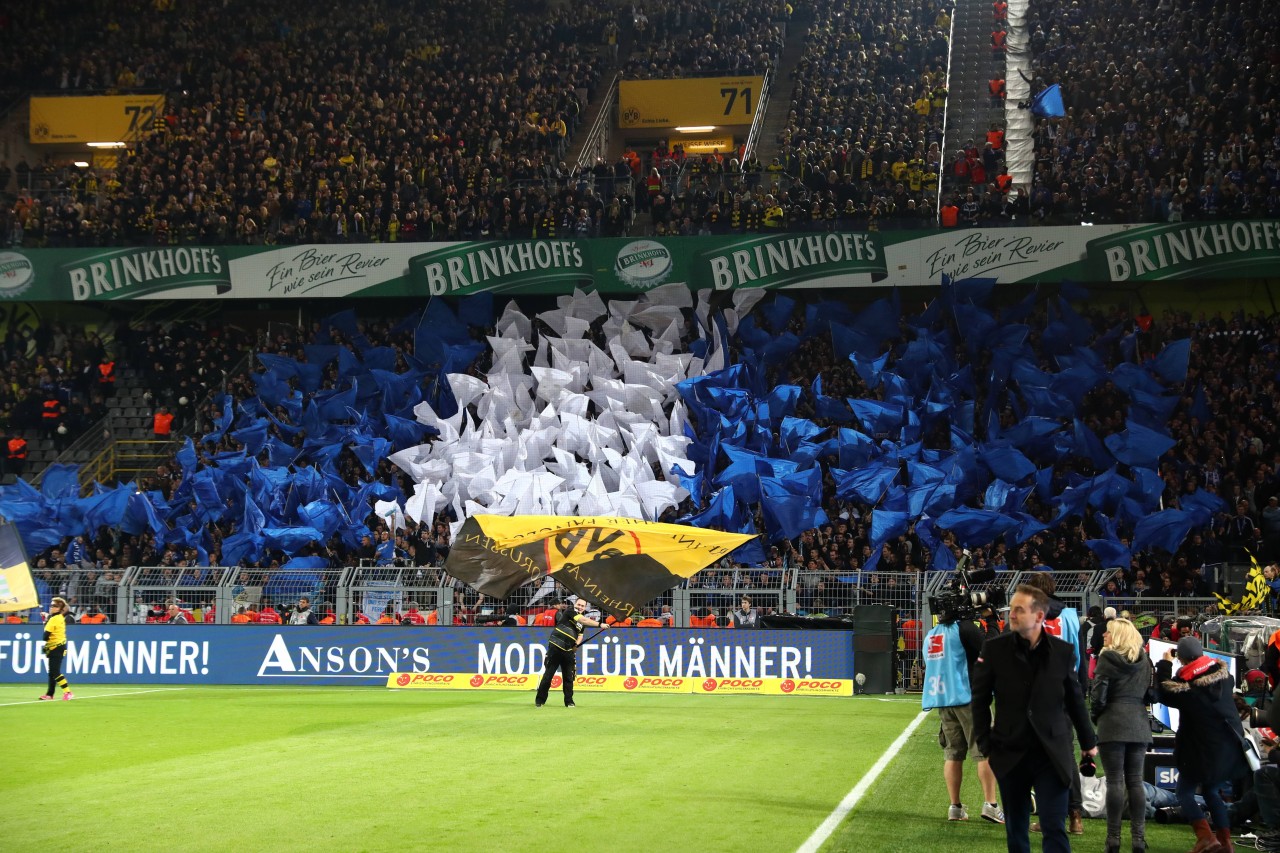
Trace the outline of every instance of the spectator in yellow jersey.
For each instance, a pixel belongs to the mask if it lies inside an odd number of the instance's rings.
[[[66,600],[56,596],[51,603],[51,609],[46,618],[43,635],[48,666],[48,686],[45,694],[40,697],[41,701],[54,699],[55,687],[63,689],[63,700],[70,700],[74,698],[68,682],[62,672],[62,665],[67,649],[67,622],[68,604]]]

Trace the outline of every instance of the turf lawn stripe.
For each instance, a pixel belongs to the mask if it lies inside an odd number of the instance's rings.
[[[850,791],[832,812],[805,842],[799,848],[798,853],[816,853],[876,781],[884,770],[898,755],[912,734],[928,716],[927,712],[922,711],[910,722],[870,769]]]

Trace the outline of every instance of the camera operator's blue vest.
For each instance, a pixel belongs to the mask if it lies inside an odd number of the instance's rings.
[[[1058,616],[1051,619],[1046,619],[1044,623],[1044,630],[1053,636],[1069,643],[1072,647],[1074,655],[1075,666],[1078,671],[1081,666],[1081,653],[1080,642],[1081,624],[1078,612],[1073,607],[1064,607]]]
[[[937,625],[927,633],[924,644],[925,674],[922,706],[925,711],[934,708],[968,705],[971,699],[967,657],[961,642],[958,623],[953,622]]]

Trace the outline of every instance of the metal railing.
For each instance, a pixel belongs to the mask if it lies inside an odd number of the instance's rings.
[[[615,73],[603,98],[600,111],[585,137],[577,159],[576,167],[579,171],[588,170],[600,159],[607,158],[612,131],[615,124],[619,84],[621,73]]]
[[[256,614],[270,607],[284,621],[300,596],[308,596],[317,615],[338,624],[369,623],[468,625],[497,621],[510,611],[528,626],[569,592],[548,577],[528,582],[502,601],[479,595],[437,568],[409,566],[363,566],[323,569],[157,567],[97,568],[88,563],[72,568],[32,568],[43,611],[54,594],[67,598],[77,618],[88,615],[110,623],[165,621],[159,615],[169,603],[177,604],[190,621],[229,624],[237,614]],[[712,570],[645,603],[636,614],[681,627],[726,626],[744,594],[761,615],[780,613],[814,617],[849,617],[862,604],[894,607],[899,627],[899,686],[910,687],[918,664],[922,635],[934,621],[928,602],[954,582],[954,572],[798,572],[763,569]],[[1085,572],[1055,572],[1056,597],[1085,614],[1092,605],[1109,605],[1134,614],[1199,619],[1218,611],[1215,597],[1100,596],[1115,570]],[[971,591],[1011,590],[1026,578],[1027,572],[1000,572],[994,581],[970,586]],[[28,621],[37,621],[38,613],[28,613]]]
[[[354,624],[360,614],[373,624],[385,617],[397,622],[407,622],[411,624],[427,624],[430,614],[435,613],[434,623],[451,625],[454,589],[441,585],[441,573],[436,569],[421,567],[383,566],[361,566],[351,570],[346,587],[346,594],[339,593],[335,613],[340,624]],[[439,621],[443,614],[448,621]]]
[[[772,86],[776,75],[775,67],[770,67],[765,75],[752,124],[743,148],[740,164],[740,169],[745,173],[747,163],[753,155],[763,129],[770,99]]]
[[[149,621],[167,621],[169,605],[174,605],[187,621],[197,623],[226,621],[229,602],[225,596],[226,582],[235,570],[223,567],[208,568],[192,567],[132,567],[126,571],[119,585],[118,605],[115,622],[131,624],[143,624]]]
[[[326,569],[236,568],[229,570],[220,592],[228,604],[218,609],[218,624],[237,623],[242,617],[249,622],[262,622],[277,623],[275,618],[264,619],[251,615],[271,611],[283,621],[287,621],[289,612],[303,595],[309,599],[313,610],[322,618],[330,612],[339,613],[347,607],[350,590],[349,580],[353,568]]]

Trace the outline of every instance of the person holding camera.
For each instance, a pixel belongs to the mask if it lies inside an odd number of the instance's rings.
[[[1231,840],[1228,809],[1219,790],[1230,780],[1240,778],[1250,771],[1243,752],[1243,729],[1232,699],[1233,681],[1227,666],[1205,654],[1201,641],[1192,636],[1184,636],[1178,641],[1176,656],[1181,665],[1175,676],[1173,672],[1174,653],[1169,652],[1156,664],[1157,700],[1181,713],[1175,739],[1174,760],[1179,774],[1176,791],[1183,817],[1191,824],[1196,836],[1196,844],[1190,853],[1224,853],[1235,849]],[[1199,787],[1213,823],[1212,829],[1195,796]]]
[[[973,711],[970,705],[973,667],[982,647],[984,635],[972,619],[973,613],[965,614],[952,609],[959,602],[938,600],[929,602],[943,605],[938,613],[938,623],[925,637],[925,678],[922,705],[924,710],[938,709],[940,724],[938,740],[944,751],[944,779],[949,797],[948,821],[968,820],[968,813],[960,799],[966,755],[973,755],[984,799],[981,811],[982,819],[995,823],[1004,823],[1004,816],[998,805],[996,781],[987,758],[974,741]]]
[[[1263,735],[1260,739],[1265,760],[1253,774],[1253,792],[1261,825],[1256,821],[1253,826],[1256,837],[1255,847],[1260,851],[1280,851],[1280,743]],[[1262,724],[1273,734],[1280,725],[1280,702],[1272,701],[1254,724]]]
[[[1144,766],[1147,749],[1152,740],[1145,696],[1152,683],[1152,667],[1144,652],[1142,636],[1129,620],[1115,618],[1106,623],[1091,693],[1091,716],[1097,728],[1099,748],[1106,779],[1107,853],[1117,853],[1120,849],[1121,824],[1127,792],[1131,825],[1130,833],[1133,852],[1146,851]]]
[[[1044,627],[1050,598],[1039,587],[1019,584],[1010,601],[1008,620],[1011,633],[987,639],[973,669],[973,698],[974,740],[989,760],[997,781],[1004,807],[1007,849],[1012,853],[1029,853],[1032,793],[1034,789],[1043,834],[1042,850],[1065,853],[1071,850],[1065,824],[1071,780],[1077,773],[1070,734],[1074,728],[1085,760],[1097,755],[1096,737],[1086,709],[1071,645],[1051,635]],[[995,701],[994,722],[991,705]]]
[[[584,598],[578,596],[571,607],[564,607],[557,613],[555,625],[548,639],[544,673],[539,684],[535,698],[535,707],[542,707],[547,700],[554,675],[558,669],[561,673],[565,707],[575,707],[573,688],[576,671],[576,649],[583,641],[585,627],[609,628],[607,624],[585,615],[588,605]]]

